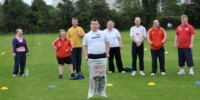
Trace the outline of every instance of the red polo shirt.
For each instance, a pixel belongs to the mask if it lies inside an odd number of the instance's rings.
[[[189,24],[186,24],[184,27],[182,24],[178,26],[176,30],[176,34],[178,37],[178,47],[181,48],[189,48],[191,41],[191,35],[194,35],[195,34],[193,26]]]
[[[72,47],[71,41],[67,38],[66,37],[63,41],[61,38],[57,38],[55,41],[53,46],[58,48],[56,51],[56,56],[60,58],[64,58],[70,56],[71,55]],[[68,52],[66,50],[67,48]]]
[[[164,46],[164,43],[161,41],[164,41],[165,42],[167,37],[166,34],[166,33],[163,28],[159,27],[161,28],[155,29],[153,26],[150,30],[149,28],[148,35],[148,41],[153,44],[151,44],[151,49],[156,50],[158,50]]]

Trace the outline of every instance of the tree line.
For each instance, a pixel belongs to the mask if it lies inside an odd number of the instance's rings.
[[[134,18],[137,16],[141,17],[142,23],[145,27],[150,28],[154,19],[159,19],[162,27],[167,27],[167,23],[169,22],[173,24],[173,26],[177,26],[180,22],[180,16],[183,14],[187,14],[189,17],[189,22],[197,28],[200,28],[200,2],[197,0],[192,0],[195,2],[187,5],[178,0],[118,0],[112,5],[116,8],[111,10],[105,0],[78,0],[75,2],[72,0],[64,0],[55,7],[51,5],[47,5],[43,0],[33,0],[31,5],[26,4],[23,0],[5,0],[4,4],[0,4],[0,32],[5,34],[9,32],[14,32],[18,28],[22,28],[25,32],[30,33],[45,33],[56,32],[60,29],[68,29],[71,25],[71,17],[75,17],[79,19],[79,25],[87,31],[90,29],[90,19],[94,18],[98,19],[102,29],[106,29],[106,24],[109,19],[115,22],[115,27],[120,30],[129,30],[134,24]]]

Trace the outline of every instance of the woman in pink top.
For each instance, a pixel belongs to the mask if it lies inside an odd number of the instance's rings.
[[[13,52],[14,62],[15,60],[14,66],[13,77],[14,77],[18,74],[19,70],[19,66],[20,68],[20,76],[24,76],[24,71],[26,63],[26,54],[30,55],[29,54],[29,52],[25,38],[23,38],[23,30],[21,29],[17,29],[16,31],[16,35],[13,39],[12,42],[13,48]]]

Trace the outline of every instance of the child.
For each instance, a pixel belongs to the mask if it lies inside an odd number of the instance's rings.
[[[73,77],[74,76],[72,62],[71,54],[72,50],[72,46],[71,41],[67,38],[66,37],[66,31],[62,29],[61,29],[59,33],[59,38],[56,39],[53,45],[53,47],[56,51],[56,55],[59,66],[59,78],[62,79],[63,77],[63,67],[65,63],[68,64],[70,72],[71,77]]]

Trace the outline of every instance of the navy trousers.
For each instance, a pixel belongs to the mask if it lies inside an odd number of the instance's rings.
[[[20,74],[19,72],[20,75],[24,74],[24,71],[26,63],[26,52],[17,52],[15,57],[14,60],[15,61],[14,66],[14,70],[13,74],[17,75],[19,71],[19,66],[20,68]]]
[[[81,72],[81,68],[82,56],[82,48],[81,47],[79,48],[73,48],[72,53],[72,58],[73,70],[76,70],[76,74],[77,73]]]
[[[192,51],[190,48],[178,48],[178,54],[179,66],[184,66],[185,64],[186,61],[188,67],[194,66],[193,58]]]
[[[136,71],[137,69],[136,65],[137,55],[139,58],[139,64],[140,68],[139,66],[141,72],[142,71],[144,70],[144,59],[143,61],[144,57],[144,46],[142,42],[141,46],[137,47],[135,42],[133,42],[132,45],[132,67],[133,71]]]
[[[156,73],[157,71],[157,57],[159,60],[160,66],[160,70],[161,72],[165,72],[165,52],[164,47],[160,48],[159,50],[155,50],[151,49],[152,64],[152,69],[151,73]]]

